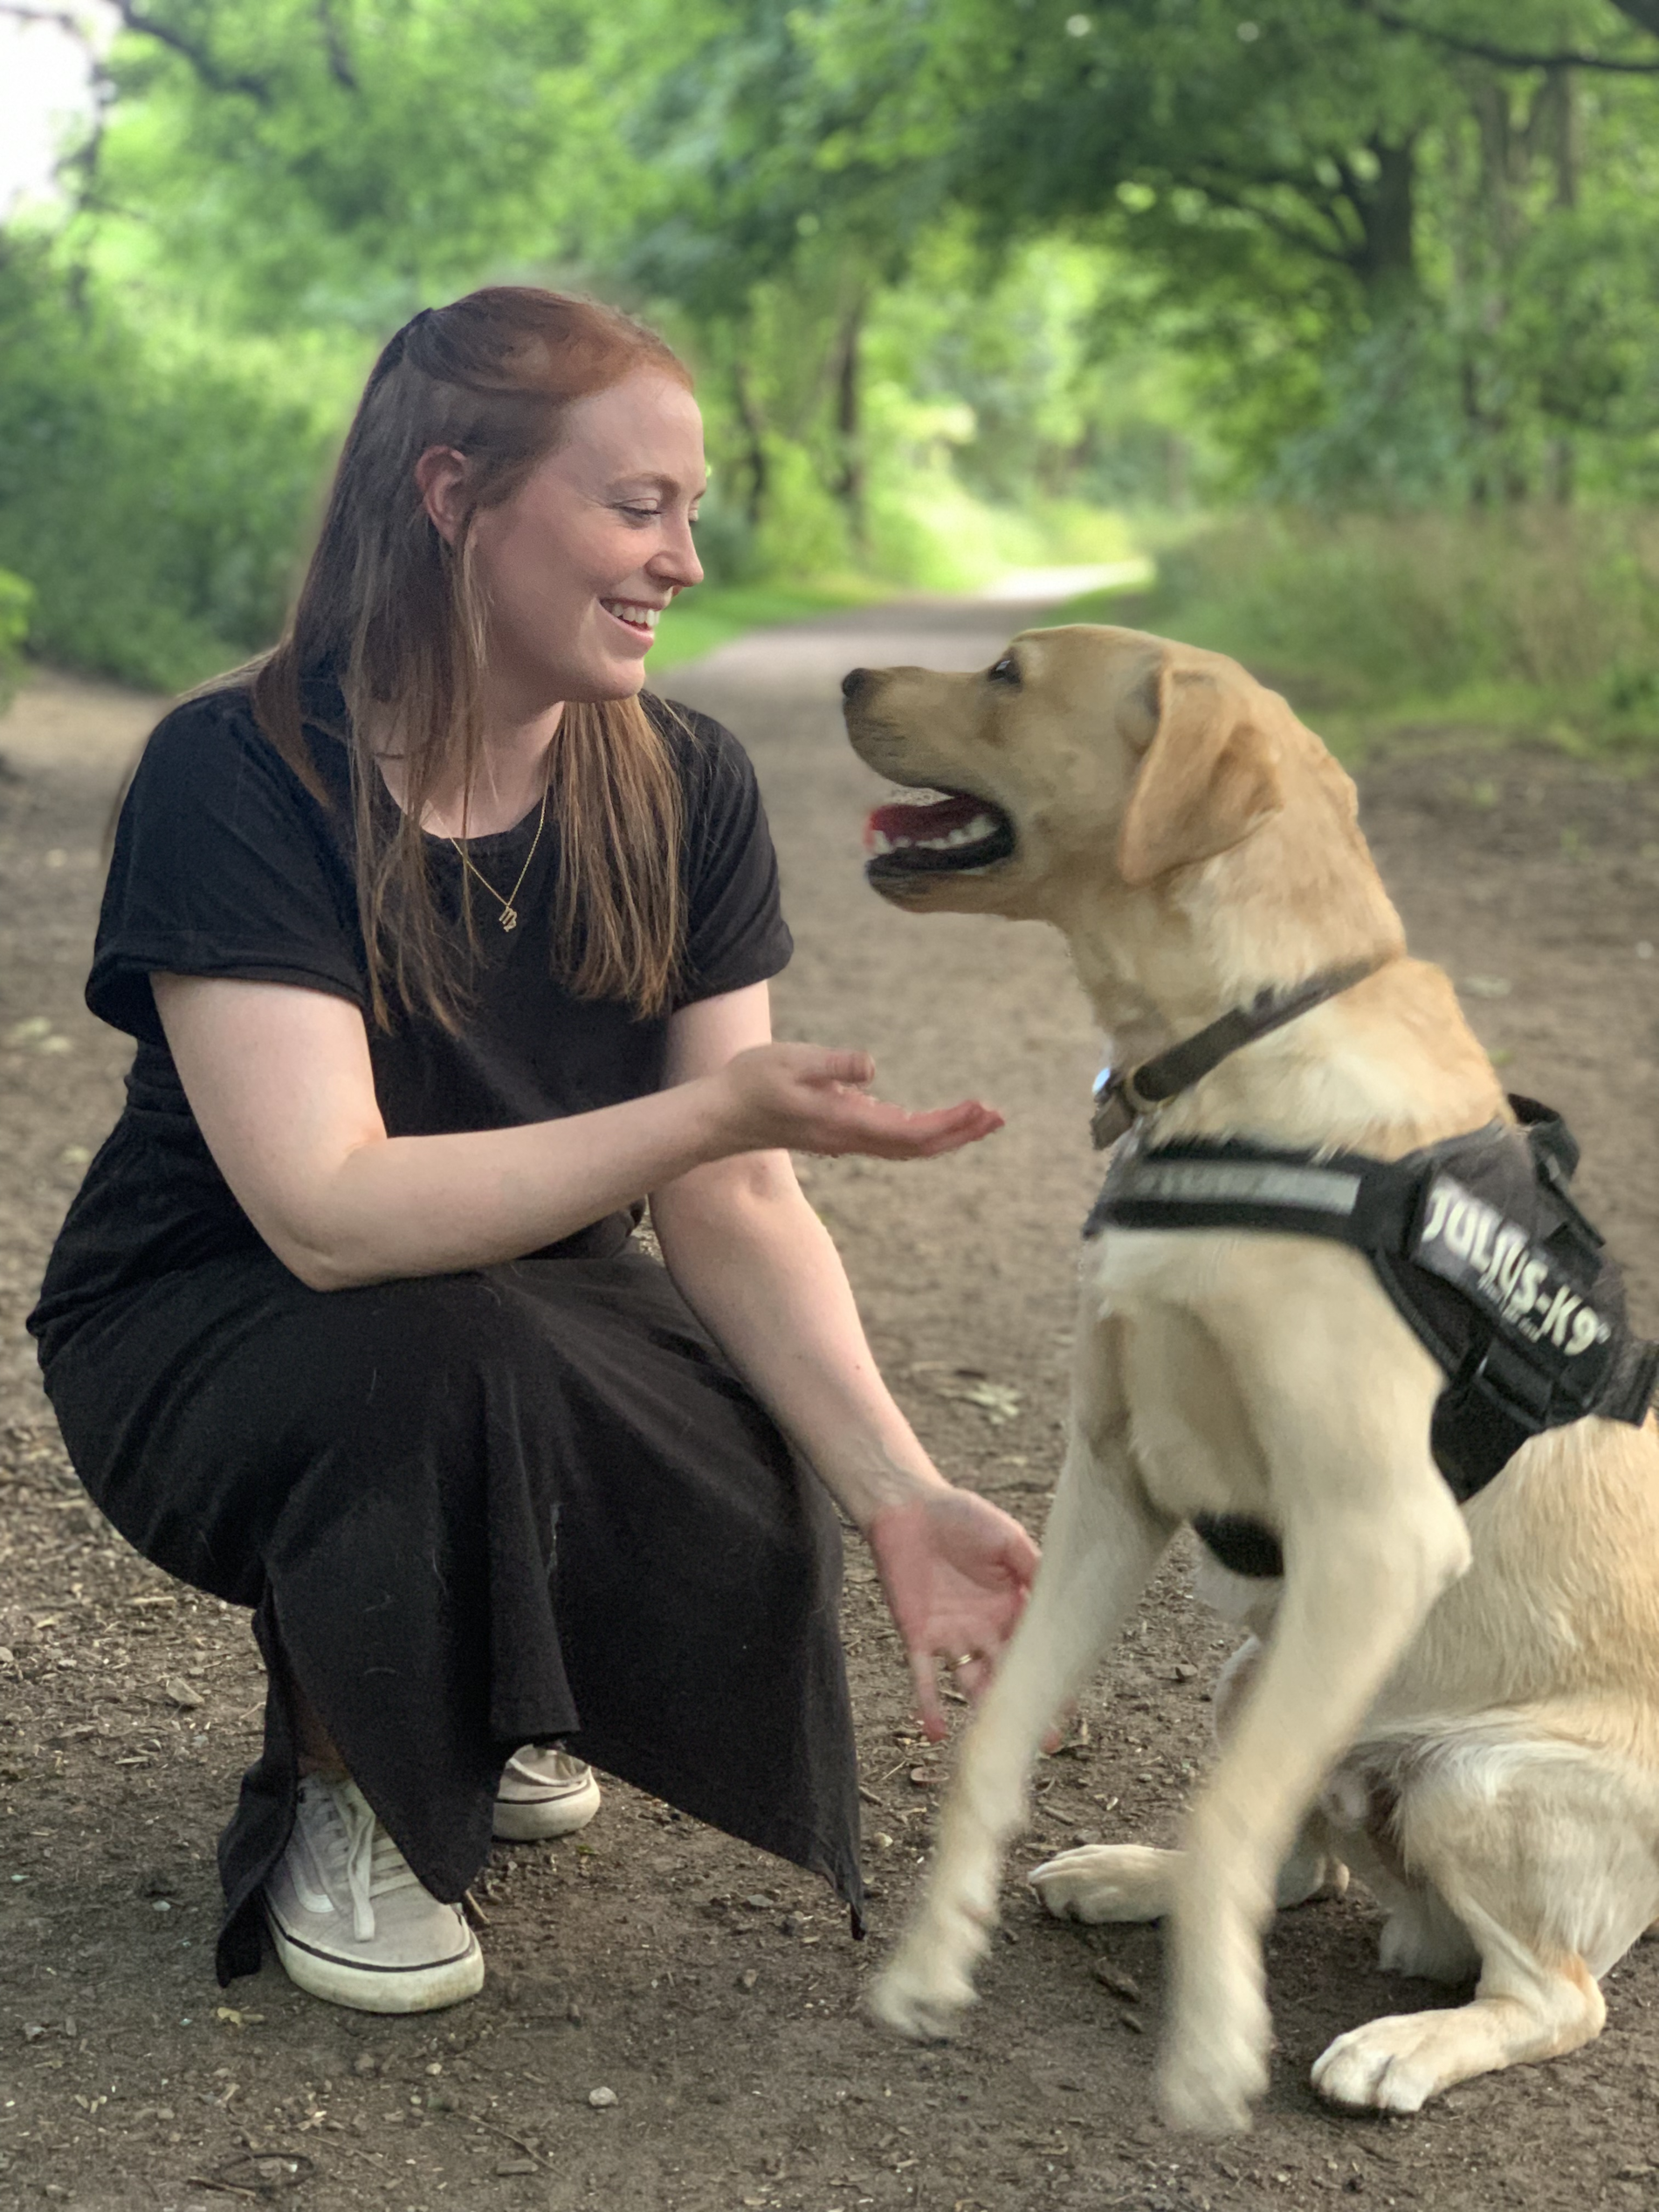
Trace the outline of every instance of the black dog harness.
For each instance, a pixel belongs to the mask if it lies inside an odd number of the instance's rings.
[[[1448,1377],[1431,1418],[1431,1445],[1437,1465],[1461,1504],[1489,1484],[1529,1437],[1593,1414],[1641,1426],[1659,1375],[1659,1347],[1630,1332],[1620,1271],[1570,1193],[1580,1150],[1560,1117],[1532,1099],[1513,1097],[1518,1127],[1497,1121],[1389,1162],[1360,1154],[1286,1152],[1245,1142],[1181,1140],[1152,1149],[1138,1133],[1119,1148],[1083,1234],[1091,1238],[1109,1226],[1139,1230],[1227,1230],[1322,1237],[1362,1251],[1394,1305]],[[1277,1537],[1247,1516],[1198,1516],[1195,1530],[1222,1564],[1245,1575],[1272,1576],[1284,1571]],[[1318,994],[1304,986],[1296,1013],[1356,980],[1350,972]],[[1144,1069],[1116,1091],[1146,1091]]]

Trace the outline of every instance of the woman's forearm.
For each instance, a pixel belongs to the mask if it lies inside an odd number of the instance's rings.
[[[595,1111],[504,1129],[389,1137],[379,1106],[366,1026],[355,1003],[308,987],[158,974],[150,980],[163,1030],[199,1129],[233,1194],[275,1254],[311,1287],[327,1289],[482,1267],[532,1252],[655,1190],[676,1190],[694,1170],[781,1147],[915,1159],[957,1147],[999,1126],[999,1117],[973,1101],[914,1115],[867,1094],[872,1068],[864,1054],[805,1045],[752,1044],[749,1033],[765,1027],[764,984],[685,1008],[670,1020],[668,1084],[657,1092]]]
[[[742,1148],[746,1134],[719,1077],[700,1070],[671,1089],[582,1114],[495,1130],[389,1136],[379,1108],[365,1023],[355,1004],[306,988],[159,974],[151,979],[155,1003],[185,1092],[208,1147],[238,1202],[277,1257],[312,1288],[328,1290],[492,1265],[557,1241],[705,1161]]]
[[[721,1150],[721,1135],[709,1085],[699,1082],[574,1117],[495,1131],[368,1140],[353,1150],[330,1175],[255,1223],[286,1265],[313,1288],[335,1289],[396,1278],[464,1271],[509,1260],[561,1239],[642,1197],[655,1183],[694,1168]]]
[[[800,1192],[786,1154],[754,1154],[698,1170],[652,1196],[652,1216],[670,1271],[688,1303],[855,1523],[865,1530],[882,1509],[946,1486],[884,1383],[871,1355],[839,1254],[823,1225]]]

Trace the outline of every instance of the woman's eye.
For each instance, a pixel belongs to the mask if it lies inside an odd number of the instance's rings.
[[[661,511],[655,507],[624,505],[619,510],[632,520],[641,523],[646,523],[658,519]]]
[[[1004,656],[988,670],[988,680],[1016,686],[1021,683],[1020,670],[1016,660],[1012,656]]]

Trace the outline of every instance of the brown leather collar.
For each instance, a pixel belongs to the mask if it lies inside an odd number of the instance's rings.
[[[1248,1006],[1230,1010],[1198,1032],[1121,1075],[1104,1069],[1095,1081],[1091,1134],[1094,1149],[1105,1149],[1123,1137],[1144,1116],[1194,1085],[1232,1053],[1365,980],[1387,962],[1381,957],[1324,973],[1284,993],[1264,989]]]

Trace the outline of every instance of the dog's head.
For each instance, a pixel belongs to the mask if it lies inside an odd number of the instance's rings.
[[[869,818],[867,879],[887,898],[909,907],[1054,916],[1070,882],[1100,883],[1104,867],[1126,889],[1142,887],[1243,844],[1285,809],[1287,786],[1311,773],[1353,825],[1353,786],[1284,704],[1230,659],[1134,631],[1076,624],[1022,633],[986,672],[964,675],[908,668],[852,671],[843,685],[849,738],[862,760],[895,782],[936,794],[925,803],[882,805]]]

